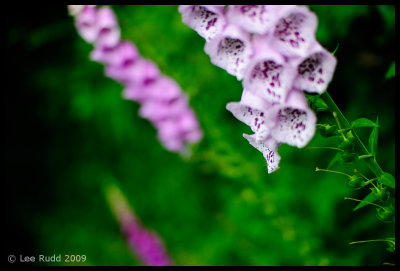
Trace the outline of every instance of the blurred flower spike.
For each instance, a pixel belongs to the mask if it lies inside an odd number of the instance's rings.
[[[105,65],[105,75],[124,85],[123,97],[137,102],[141,105],[139,115],[149,120],[158,131],[158,138],[166,149],[173,152],[187,153],[187,145],[199,142],[203,135],[196,116],[189,104],[188,98],[175,81],[160,72],[156,64],[149,60],[142,58],[134,44],[129,41],[122,41],[117,19],[112,9],[106,6],[100,7],[92,5],[70,5],[68,8],[70,15],[74,17],[78,32],[85,41],[94,45],[94,50],[90,53],[90,58]]]
[[[243,134],[249,143],[261,152],[267,161],[268,174],[279,168],[280,157],[276,151],[282,143],[302,148],[314,137],[316,122],[316,117],[313,111],[309,108],[303,91],[322,94],[332,79],[336,66],[336,58],[319,44],[315,37],[318,21],[317,16],[305,6],[289,5],[245,5],[213,6],[181,5],[178,10],[182,15],[182,21],[207,40],[204,49],[213,64],[227,71],[238,79],[242,80],[243,90],[241,101],[228,103],[226,108],[238,119],[248,125],[255,134],[251,135]]]
[[[122,233],[125,237],[134,254],[143,265],[150,266],[169,266],[174,265],[167,252],[161,239],[156,232],[144,228],[138,218],[132,210],[121,190],[115,184],[110,184],[105,188],[105,192],[107,200],[112,212],[116,218],[120,225]]]

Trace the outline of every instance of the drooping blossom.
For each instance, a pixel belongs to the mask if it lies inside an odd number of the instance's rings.
[[[155,63],[142,57],[133,43],[128,41],[121,41],[120,36],[120,30],[116,16],[110,7],[86,6],[69,6],[70,14],[75,17],[77,30],[84,40],[94,45],[94,49],[89,56],[92,60],[102,63],[105,67],[105,75],[119,82],[124,86],[123,97],[137,102],[141,105],[139,112],[140,116],[149,120],[158,131],[158,137],[165,148],[171,151],[184,153],[188,143],[198,143],[202,137],[202,132],[199,126],[196,116],[191,108],[187,97],[180,87],[173,79],[163,75]]]
[[[121,190],[116,185],[108,185],[105,190],[107,200],[112,212],[119,223],[120,227],[122,233],[137,259],[144,265],[149,266],[169,266],[174,265],[172,260],[169,255],[160,236],[155,232],[144,227],[137,216],[131,208]]]
[[[230,24],[224,28],[222,32],[206,43],[204,50],[209,56],[213,64],[225,70],[232,75],[236,76],[239,81],[243,78],[245,69],[253,52],[250,42],[250,35],[234,25]]]
[[[314,47],[310,51],[308,55],[298,60],[297,71],[297,77],[294,83],[294,87],[310,92],[319,93],[323,93],[326,89],[333,76],[336,66],[337,61],[335,57],[320,45],[321,44],[316,43]]]
[[[240,102],[229,102],[226,107],[235,117],[250,127],[255,134],[251,135],[243,134],[249,143],[261,152],[267,161],[269,174],[279,168],[280,155],[276,152],[280,145],[284,143],[301,148],[308,144],[315,132],[316,117],[313,111],[309,108],[303,91],[318,93],[324,92],[332,79],[336,64],[336,58],[320,45],[315,37],[318,21],[316,15],[305,6],[287,5],[232,5],[225,7],[224,12],[218,12],[218,20],[224,23],[224,27],[213,33],[213,38],[207,38],[204,49],[213,64],[242,80],[243,92]],[[180,8],[184,21],[194,16]],[[199,32],[193,24],[186,24]],[[207,10],[212,10],[211,6],[207,6]]]
[[[218,34],[220,33],[226,24],[225,18],[223,15],[224,5],[182,5],[179,7],[179,11],[182,15],[182,19],[184,23],[196,31],[197,33],[208,41],[214,38]]]

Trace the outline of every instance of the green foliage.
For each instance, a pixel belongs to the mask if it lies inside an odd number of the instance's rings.
[[[92,47],[79,38],[65,7],[40,6],[40,10],[13,9],[7,12],[7,77],[10,87],[6,91],[6,181],[8,241],[9,253],[21,254],[54,253],[85,254],[88,260],[84,265],[140,265],[132,254],[108,205],[101,187],[108,178],[115,179],[135,212],[145,226],[156,231],[163,239],[172,258],[180,265],[380,265],[384,257],[391,257],[389,252],[366,246],[355,249],[346,245],[350,240],[371,239],[378,232],[385,236],[394,236],[393,224],[382,224],[368,208],[352,213],[352,206],[343,201],[344,196],[354,193],[354,197],[375,203],[380,197],[374,192],[365,197],[366,189],[351,189],[363,187],[363,179],[357,176],[344,180],[333,174],[317,174],[313,169],[318,165],[330,164],[345,173],[359,167],[368,173],[364,162],[357,158],[351,131],[345,129],[344,134],[352,143],[347,145],[351,151],[298,149],[284,144],[278,149],[282,160],[278,171],[268,176],[265,161],[260,152],[248,144],[241,134],[252,132],[225,109],[227,102],[240,100],[242,86],[236,79],[212,64],[204,51],[204,40],[182,22],[176,6],[112,6],[118,17],[123,38],[134,42],[143,57],[154,61],[163,73],[174,78],[188,96],[191,105],[197,115],[204,134],[202,142],[191,147],[192,157],[185,158],[165,150],[157,139],[156,130],[148,121],[138,116],[139,104],[121,98],[122,86],[104,75],[104,67],[88,59]],[[394,172],[394,134],[392,98],[393,88],[389,85],[376,97],[382,80],[375,75],[384,73],[393,57],[390,45],[391,35],[381,36],[383,26],[375,25],[375,6],[310,6],[319,17],[318,40],[331,51],[340,40],[341,48],[335,53],[339,64],[329,91],[350,119],[371,118],[379,114],[379,150],[381,166],[388,172]],[[310,95],[311,106],[317,113],[325,135],[316,134],[309,146],[337,146],[343,138],[324,101],[317,95]],[[365,62],[360,50],[379,39],[384,41],[366,49],[368,55],[380,56],[374,66]],[[364,37],[362,31],[353,31],[360,18],[366,18],[369,26],[377,26]],[[384,187],[394,185],[390,175],[376,180]],[[62,265],[66,263],[46,263],[43,265]],[[391,219],[387,212],[378,215]],[[388,247],[394,251],[394,243]]]
[[[386,79],[389,79],[395,77],[395,62],[392,62],[392,63],[389,68],[385,76]]]

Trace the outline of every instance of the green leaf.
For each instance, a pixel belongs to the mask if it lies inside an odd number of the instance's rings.
[[[389,68],[387,72],[385,78],[387,79],[391,79],[389,78],[395,77],[395,62],[393,62]]]
[[[377,152],[377,148],[378,132],[379,123],[378,122],[378,118],[377,116],[376,124],[377,126],[373,128],[372,132],[371,133],[369,139],[369,143],[370,151],[372,155],[376,156]]]
[[[351,127],[355,128],[358,127],[378,127],[377,123],[374,122],[368,119],[364,118],[359,118],[351,123]]]
[[[332,53],[332,55],[336,55],[335,54],[339,47],[339,42],[336,47]]]
[[[341,155],[342,157],[341,153],[338,152],[332,159],[329,164],[327,168],[328,169],[329,169],[335,164],[340,161],[341,161]]]
[[[395,179],[391,174],[384,172],[378,179],[379,182],[385,185],[394,189],[395,189]]]
[[[363,202],[361,202],[352,210],[355,211],[369,204],[368,203],[368,202],[372,202],[371,203],[375,201],[379,198],[377,194],[374,192],[372,192],[368,194],[363,200]]]

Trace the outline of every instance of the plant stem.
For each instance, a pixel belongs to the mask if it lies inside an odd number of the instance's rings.
[[[371,155],[371,154],[359,137],[354,129],[346,118],[337,106],[327,91],[320,95],[320,96],[325,102],[332,113],[336,112],[337,117],[342,124],[344,129],[352,129],[353,133],[354,136],[356,140],[355,141],[358,146],[362,151],[366,158],[365,159],[367,162],[370,169],[378,178],[383,174],[383,170],[380,167],[376,161],[375,156]]]

